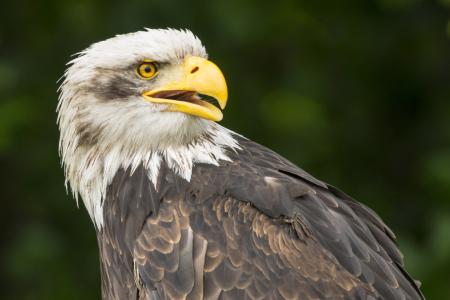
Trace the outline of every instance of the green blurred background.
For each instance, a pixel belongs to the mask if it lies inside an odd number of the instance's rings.
[[[405,258],[406,268],[415,278],[422,281],[422,289],[427,299],[449,299],[450,287],[450,1],[390,0],[330,1],[256,0],[196,1],[176,0],[154,1],[89,1],[14,0],[1,2],[0,10],[0,299],[100,299],[100,277],[98,253],[94,228],[82,204],[78,210],[74,200],[66,192],[58,154],[58,128],[56,124],[57,81],[63,74],[71,55],[84,49],[93,43],[120,34],[151,28],[189,28],[204,42],[213,62],[221,68],[228,82],[230,96],[223,125],[278,152],[315,176],[339,188],[377,211],[396,234]]]

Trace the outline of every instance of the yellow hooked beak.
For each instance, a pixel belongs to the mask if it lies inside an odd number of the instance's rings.
[[[177,82],[171,82],[159,88],[144,93],[143,97],[147,100],[154,103],[163,103],[170,104],[166,111],[174,111],[183,112],[203,118],[215,121],[220,121],[223,117],[222,111],[215,106],[196,97],[197,93],[209,96],[215,98],[218,102],[221,108],[224,109],[226,105],[228,94],[226,83],[223,75],[219,68],[214,63],[199,57],[190,57],[185,60],[183,71],[184,74],[183,79]]]

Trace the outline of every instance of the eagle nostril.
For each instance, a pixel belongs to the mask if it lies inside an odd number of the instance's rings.
[[[191,74],[192,74],[198,71],[199,69],[199,67],[194,67],[196,68],[192,69]]]

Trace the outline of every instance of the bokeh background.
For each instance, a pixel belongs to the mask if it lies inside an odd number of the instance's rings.
[[[71,55],[84,49],[93,43],[120,34],[151,28],[189,28],[205,43],[211,60],[221,68],[228,82],[230,96],[223,125],[278,152],[318,178],[335,186],[377,211],[396,234],[409,272],[423,283],[422,289],[427,299],[449,299],[450,287],[450,1],[392,0],[347,0],[337,1],[251,0],[203,1],[169,0],[93,1],[16,0],[1,2],[0,8],[0,299],[100,299],[100,278],[98,253],[94,229],[82,203],[78,209],[71,195],[66,193],[58,152],[58,128],[56,124],[57,81],[63,74]]]

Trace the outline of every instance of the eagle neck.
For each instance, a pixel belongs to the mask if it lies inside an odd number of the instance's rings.
[[[131,168],[131,176],[139,166],[143,165],[152,184],[156,186],[160,169],[162,162],[182,178],[190,181],[193,167],[197,163],[202,163],[218,165],[220,160],[231,161],[227,154],[228,150],[235,151],[241,149],[237,141],[233,136],[237,134],[213,122],[211,128],[190,142],[180,146],[156,150],[151,149],[127,148],[120,144],[102,151],[94,148],[79,148],[71,155],[64,156],[64,163],[66,174],[66,187],[69,183],[78,204],[78,195],[80,195],[97,229],[103,228],[103,205],[109,186],[118,170]]]

